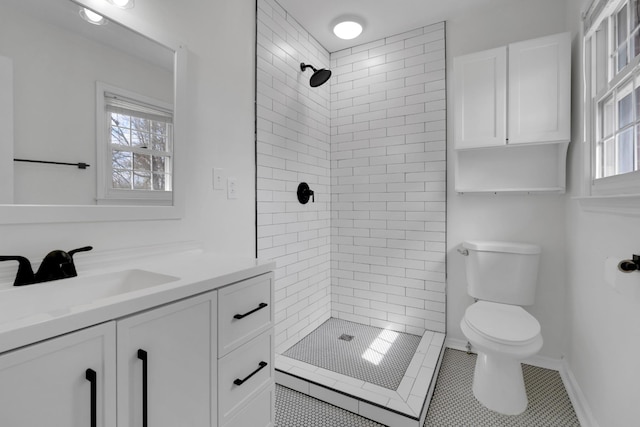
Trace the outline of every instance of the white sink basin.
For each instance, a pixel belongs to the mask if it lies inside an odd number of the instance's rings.
[[[70,313],[77,307],[107,298],[121,295],[178,280],[177,277],[160,274],[144,270],[130,269],[106,274],[65,279],[37,284],[11,288],[0,292],[0,325],[6,323],[25,318],[35,316],[40,317],[44,320]]]

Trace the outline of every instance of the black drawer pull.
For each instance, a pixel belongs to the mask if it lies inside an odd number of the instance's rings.
[[[240,386],[241,385],[248,380],[262,369],[267,366],[267,362],[263,361],[261,361],[258,368],[244,379],[235,379],[233,383],[236,385]]]
[[[142,371],[142,426],[147,427],[148,423],[148,363],[148,355],[146,351],[142,349],[138,349],[137,353],[137,357],[143,362]]]
[[[268,306],[268,304],[266,303],[260,303],[258,307],[244,314],[238,314],[234,315],[234,318],[237,319],[241,319],[252,314],[257,311],[262,309]]]
[[[85,378],[89,381],[91,386],[90,409],[91,427],[97,427],[97,376],[96,372],[92,369],[87,369],[85,372]]]

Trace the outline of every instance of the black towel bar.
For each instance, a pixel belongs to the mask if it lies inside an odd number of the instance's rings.
[[[74,163],[61,162],[49,161],[38,160],[22,159],[14,158],[14,161],[19,162],[40,163],[46,164],[63,165],[75,166],[79,168],[80,169],[85,169],[89,167],[90,165],[86,163],[82,162]]]

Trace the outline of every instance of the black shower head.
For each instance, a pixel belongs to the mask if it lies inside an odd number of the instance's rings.
[[[317,70],[316,68],[311,65],[300,63],[300,67],[303,72],[308,68],[311,68],[314,72],[310,79],[310,87],[317,87],[325,83],[329,79],[331,75],[331,71],[326,69],[321,69]]]

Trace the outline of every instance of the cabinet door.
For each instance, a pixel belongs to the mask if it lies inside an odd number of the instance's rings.
[[[511,44],[509,50],[509,144],[540,142],[568,142],[570,138],[570,92],[571,42],[569,33],[564,33]]]
[[[475,53],[454,58],[454,76],[455,148],[460,149],[475,148],[491,146],[504,146],[506,142],[506,99],[507,79],[506,46],[494,49]]]
[[[147,425],[155,427],[209,427],[216,424],[215,414],[217,409],[216,372],[217,368],[215,314],[216,292],[195,297],[135,315],[117,322],[118,402],[118,427],[142,427],[146,409]],[[143,350],[146,360],[141,359],[139,350]],[[146,387],[146,406],[144,400]]]
[[[0,356],[0,426],[23,427],[57,426],[74,427],[89,427],[93,425],[91,417],[95,417],[95,425],[99,427],[115,427],[115,327],[113,321],[6,353]],[[95,389],[87,378],[87,372],[90,368],[95,374]]]

